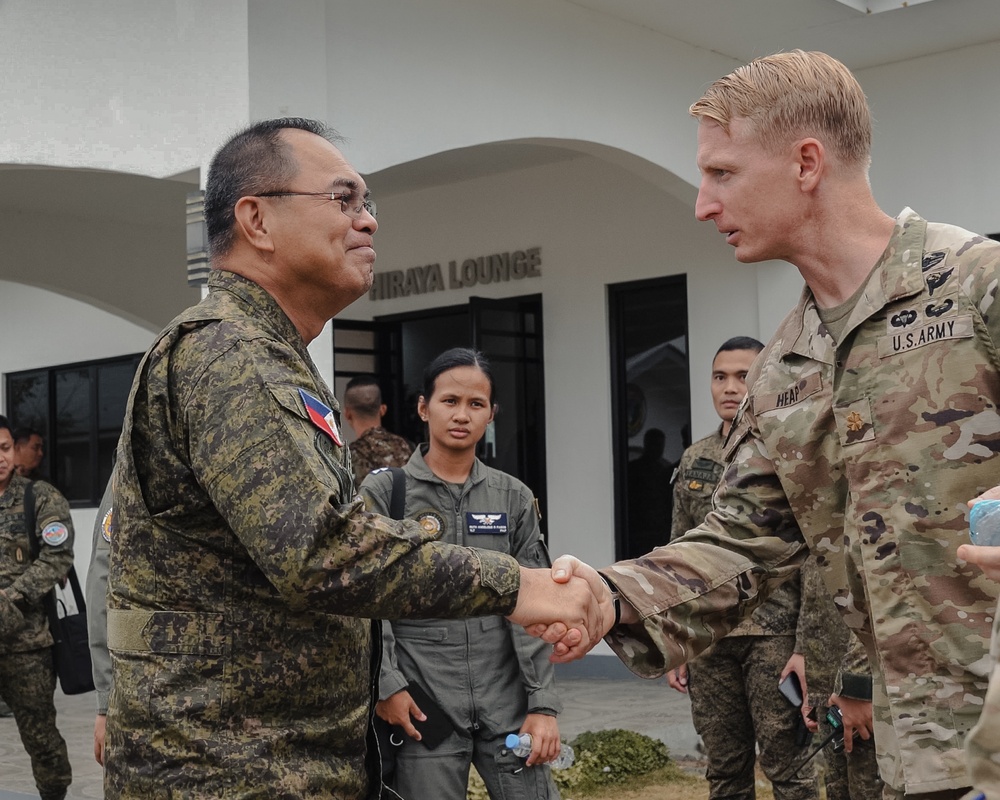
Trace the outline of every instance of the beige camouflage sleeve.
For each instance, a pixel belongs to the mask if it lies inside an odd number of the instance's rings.
[[[618,588],[620,593],[639,611],[640,624],[614,627],[607,637],[608,644],[637,675],[653,678],[686,661],[725,634],[749,614],[782,582],[796,573],[808,553],[768,454],[756,434],[756,423],[748,410],[738,420],[727,451],[727,468],[717,492],[715,510],[681,542],[674,542],[637,559],[618,563],[602,571]]]

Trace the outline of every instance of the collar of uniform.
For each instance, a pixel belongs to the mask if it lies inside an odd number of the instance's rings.
[[[425,481],[438,483],[443,485],[448,482],[435,475],[427,465],[424,457],[429,448],[429,443],[422,443],[416,448],[407,465],[414,477]],[[485,479],[488,468],[476,457],[470,474],[469,485],[474,485]]]
[[[873,271],[878,280],[869,279],[868,284],[851,314],[845,329],[846,334],[891,302],[920,293],[924,288],[922,269],[923,252],[927,222],[909,208],[905,208],[896,218],[896,225],[886,248]]]
[[[924,287],[921,265],[927,222],[907,206],[896,218],[896,225],[885,250],[879,259],[856,306],[852,311],[845,329],[845,336],[856,327],[890,302],[920,293]],[[835,361],[836,343],[822,324],[811,289],[805,286],[795,311],[786,321],[785,334],[781,338],[781,359],[793,353],[830,364]]]
[[[15,472],[12,476],[11,481],[0,496],[0,508],[9,508],[22,499],[25,485],[29,482],[27,480]]]
[[[308,349],[297,329],[275,299],[261,286],[237,274],[218,268],[210,270],[207,284],[210,293],[223,291],[233,296],[242,307],[253,310],[256,318],[268,321],[279,336],[298,350],[304,352]]]

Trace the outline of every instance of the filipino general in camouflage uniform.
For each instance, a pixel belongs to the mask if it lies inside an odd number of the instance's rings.
[[[874,732],[885,796],[956,798],[969,786],[963,744],[982,709],[989,669],[988,646],[999,586],[956,554],[967,537],[966,502],[997,483],[1000,445],[1000,377],[998,373],[1000,244],[956,227],[927,222],[907,208],[894,220],[877,207],[868,180],[871,125],[864,93],[846,67],[824,54],[794,51],[756,60],[713,84],[691,112],[700,118],[698,160],[702,178],[695,214],[716,224],[743,263],[780,258],[796,265],[807,283],[800,302],[780,326],[747,379],[749,397],[727,445],[727,469],[715,497],[715,508],[700,526],[666,547],[603,571],[627,600],[609,642],[636,673],[651,677],[689,659],[757,607],[778,582],[794,574],[811,550],[843,619],[864,644],[874,672]],[[599,585],[583,564],[557,560],[554,574],[583,574]],[[845,712],[845,739],[869,727]]]
[[[797,576],[782,584],[765,603],[720,641],[687,664],[667,675],[672,688],[690,693],[693,721],[705,745],[710,798],[751,798],[755,795],[757,749],[762,770],[771,782],[776,800],[794,800],[818,797],[813,765],[810,761],[793,777],[790,765],[805,759],[808,752],[799,736],[804,725],[799,708],[786,701],[777,687],[785,672],[795,672],[802,686],[806,685],[802,643],[797,635],[800,605],[800,584]],[[763,345],[750,337],[735,337],[722,344],[713,360],[711,378],[712,402],[722,421],[719,429],[684,450],[674,481],[671,538],[679,537],[699,524],[712,509],[712,495],[722,475],[723,442],[746,391],[745,376]]]
[[[380,795],[379,767],[371,727],[380,655],[378,618],[505,614],[520,623],[564,616],[586,632],[603,624],[589,587],[580,580],[566,599],[551,594],[547,572],[522,570],[510,555],[440,544],[415,521],[396,522],[364,512],[339,432],[337,402],[318,373],[305,347],[332,316],[367,290],[372,280],[374,215],[362,180],[327,137],[326,128],[309,120],[276,120],[257,124],[232,138],[212,160],[205,203],[213,265],[207,298],[175,319],[157,338],[139,366],[128,403],[114,476],[115,531],[110,544],[107,637],[113,668],[105,752],[106,798],[372,798]]]
[[[386,411],[378,384],[372,376],[357,376],[348,382],[344,395],[344,418],[354,431],[357,438],[350,445],[351,459],[358,488],[363,479],[373,470],[383,467],[405,467],[413,450],[412,445],[404,438],[386,430],[381,424]]]
[[[5,417],[0,416],[0,696],[12,709],[21,739],[30,757],[35,782],[42,800],[60,800],[65,797],[72,775],[65,742],[56,726],[56,711],[53,699],[56,681],[52,658],[52,638],[43,599],[68,572],[73,563],[73,529],[68,502],[52,485],[41,481],[33,482],[35,530],[27,531],[24,500],[29,481],[14,471],[14,443],[11,430]],[[31,537],[37,537],[38,557],[33,559]]]

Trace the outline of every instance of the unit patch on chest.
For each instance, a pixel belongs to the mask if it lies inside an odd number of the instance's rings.
[[[423,530],[433,535],[438,536],[443,529],[444,525],[443,517],[435,511],[423,511],[414,518]]]

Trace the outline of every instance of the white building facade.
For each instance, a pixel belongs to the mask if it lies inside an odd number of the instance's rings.
[[[686,110],[711,81],[740,65],[732,58],[567,0],[73,0],[11,0],[0,5],[0,230],[0,371],[5,375],[113,359],[143,351],[161,325],[200,296],[185,276],[185,196],[202,186],[212,153],[231,133],[252,120],[286,115],[322,118],[346,138],[344,153],[367,178],[379,207],[377,286],[340,317],[394,331],[396,352],[412,371],[442,340],[441,318],[461,343],[482,344],[488,322],[469,332],[476,302],[527,298],[533,315],[512,339],[537,349],[530,410],[510,417],[542,443],[525,456],[543,478],[549,549],[603,565],[627,553],[626,466],[650,426],[665,428],[668,459],[676,460],[686,439],[704,437],[717,423],[709,396],[709,364],[718,344],[734,334],[767,339],[800,293],[801,279],[787,264],[739,265],[713,227],[694,220],[696,124]],[[876,121],[872,182],[877,200],[891,215],[909,205],[925,216],[989,234],[1000,231],[1000,163],[991,155],[1000,121],[1000,41],[985,42],[855,71],[869,97]],[[354,366],[347,351],[336,356],[330,328],[311,347],[321,369],[338,388]],[[75,504],[79,569],[85,573],[95,508],[82,496]],[[668,320],[642,309],[642,297],[672,297]],[[409,378],[395,388],[404,404],[416,388]],[[679,382],[658,386],[657,374],[674,375]],[[496,448],[509,445],[498,428]]]

